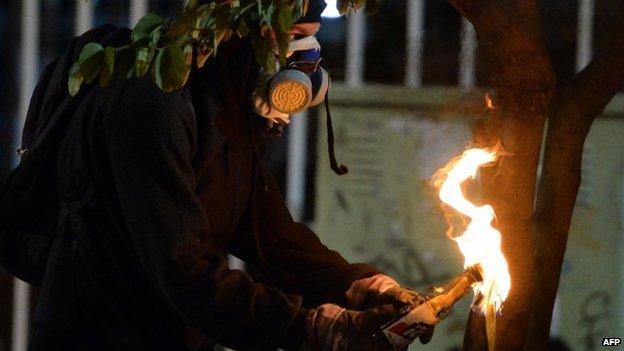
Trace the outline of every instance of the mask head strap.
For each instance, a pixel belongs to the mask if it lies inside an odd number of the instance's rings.
[[[327,133],[328,151],[331,169],[338,175],[343,175],[348,173],[348,168],[343,164],[339,165],[337,161],[335,156],[334,143],[334,135],[333,128],[329,106],[329,95],[326,91],[325,97],[325,101],[324,103],[326,111]]]

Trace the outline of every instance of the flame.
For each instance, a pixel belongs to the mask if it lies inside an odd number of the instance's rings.
[[[494,109],[493,103],[491,97],[486,92],[485,97],[486,110],[490,110]]]
[[[443,202],[470,219],[464,232],[452,239],[457,242],[459,249],[464,256],[464,268],[479,264],[482,270],[483,281],[474,285],[475,296],[482,296],[482,299],[477,299],[479,308],[485,313],[492,305],[498,312],[508,295],[511,285],[511,281],[507,262],[501,250],[501,233],[491,225],[496,215],[490,205],[477,206],[465,198],[461,186],[463,182],[469,179],[474,179],[479,168],[497,160],[498,156],[496,151],[475,148],[467,150],[459,157],[455,159],[439,171],[440,175],[445,176],[440,188],[439,197]]]

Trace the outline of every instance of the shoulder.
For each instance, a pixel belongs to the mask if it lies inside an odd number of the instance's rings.
[[[169,134],[175,130],[182,129],[190,133],[194,133],[196,122],[195,112],[188,92],[184,89],[168,93],[161,90],[148,78],[114,82],[109,87],[101,88],[101,100],[103,107],[103,126],[108,132],[129,133],[140,131],[141,134],[158,133]]]

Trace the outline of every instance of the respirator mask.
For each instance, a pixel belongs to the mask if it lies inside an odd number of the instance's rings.
[[[290,42],[289,47],[288,58],[286,64],[278,69],[275,74],[261,77],[253,93],[253,108],[255,113],[269,120],[270,124],[285,125],[290,122],[290,115],[295,114],[323,102],[330,86],[330,78],[328,72],[322,65],[323,64],[320,45],[314,36],[309,36]]]
[[[275,137],[281,135],[283,126],[290,124],[290,115],[298,113],[308,108],[325,102],[327,121],[327,136],[330,164],[335,173],[341,175],[348,172],[347,166],[337,164],[334,153],[334,137],[329,108],[328,93],[331,83],[330,76],[322,58],[320,45],[314,36],[308,36],[303,38],[290,42],[286,65],[279,67],[277,72],[271,75],[263,75],[258,81],[252,95],[253,107],[254,112],[267,120],[264,132]]]

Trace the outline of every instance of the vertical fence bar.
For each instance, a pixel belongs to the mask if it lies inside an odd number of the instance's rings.
[[[129,28],[133,28],[140,18],[147,14],[149,7],[148,0],[131,0],[130,4],[129,21]]]
[[[347,47],[346,70],[346,77],[345,81],[348,86],[360,86],[363,84],[364,72],[365,37],[365,19],[364,8],[350,14],[347,20]]]
[[[13,296],[12,334],[11,344],[12,342],[12,351],[26,351],[28,343],[29,326],[30,296],[30,286],[26,283],[16,278],[14,279]]]
[[[420,87],[422,84],[422,62],[424,31],[424,0],[407,0],[407,35],[406,52],[405,85],[409,87]]]
[[[289,127],[288,144],[286,198],[288,206],[295,220],[301,220],[304,214],[305,198],[306,161],[307,135],[308,112],[304,111],[290,118],[292,121]]]
[[[21,11],[20,48],[19,61],[20,69],[19,73],[20,81],[18,118],[15,125],[14,134],[14,151],[21,145],[21,133],[28,109],[31,94],[35,87],[38,70],[40,11],[38,0],[23,0]],[[18,279],[14,279],[13,292],[11,351],[25,351],[27,347],[29,330],[30,288],[28,284]],[[13,154],[13,166],[17,166],[18,160],[16,154]]]
[[[579,0],[577,26],[578,26],[577,37],[576,67],[577,71],[581,70],[588,64],[592,57],[593,53],[593,32],[594,12],[595,0]]]
[[[461,48],[460,55],[459,74],[458,81],[460,88],[467,89],[475,86],[476,80],[476,57],[477,41],[476,32],[472,24],[464,18],[462,19],[461,40]]]
[[[94,0],[87,0],[89,1],[81,0],[75,0],[76,7],[75,8],[75,23],[74,32],[77,36],[89,30],[93,27],[93,20]]]

